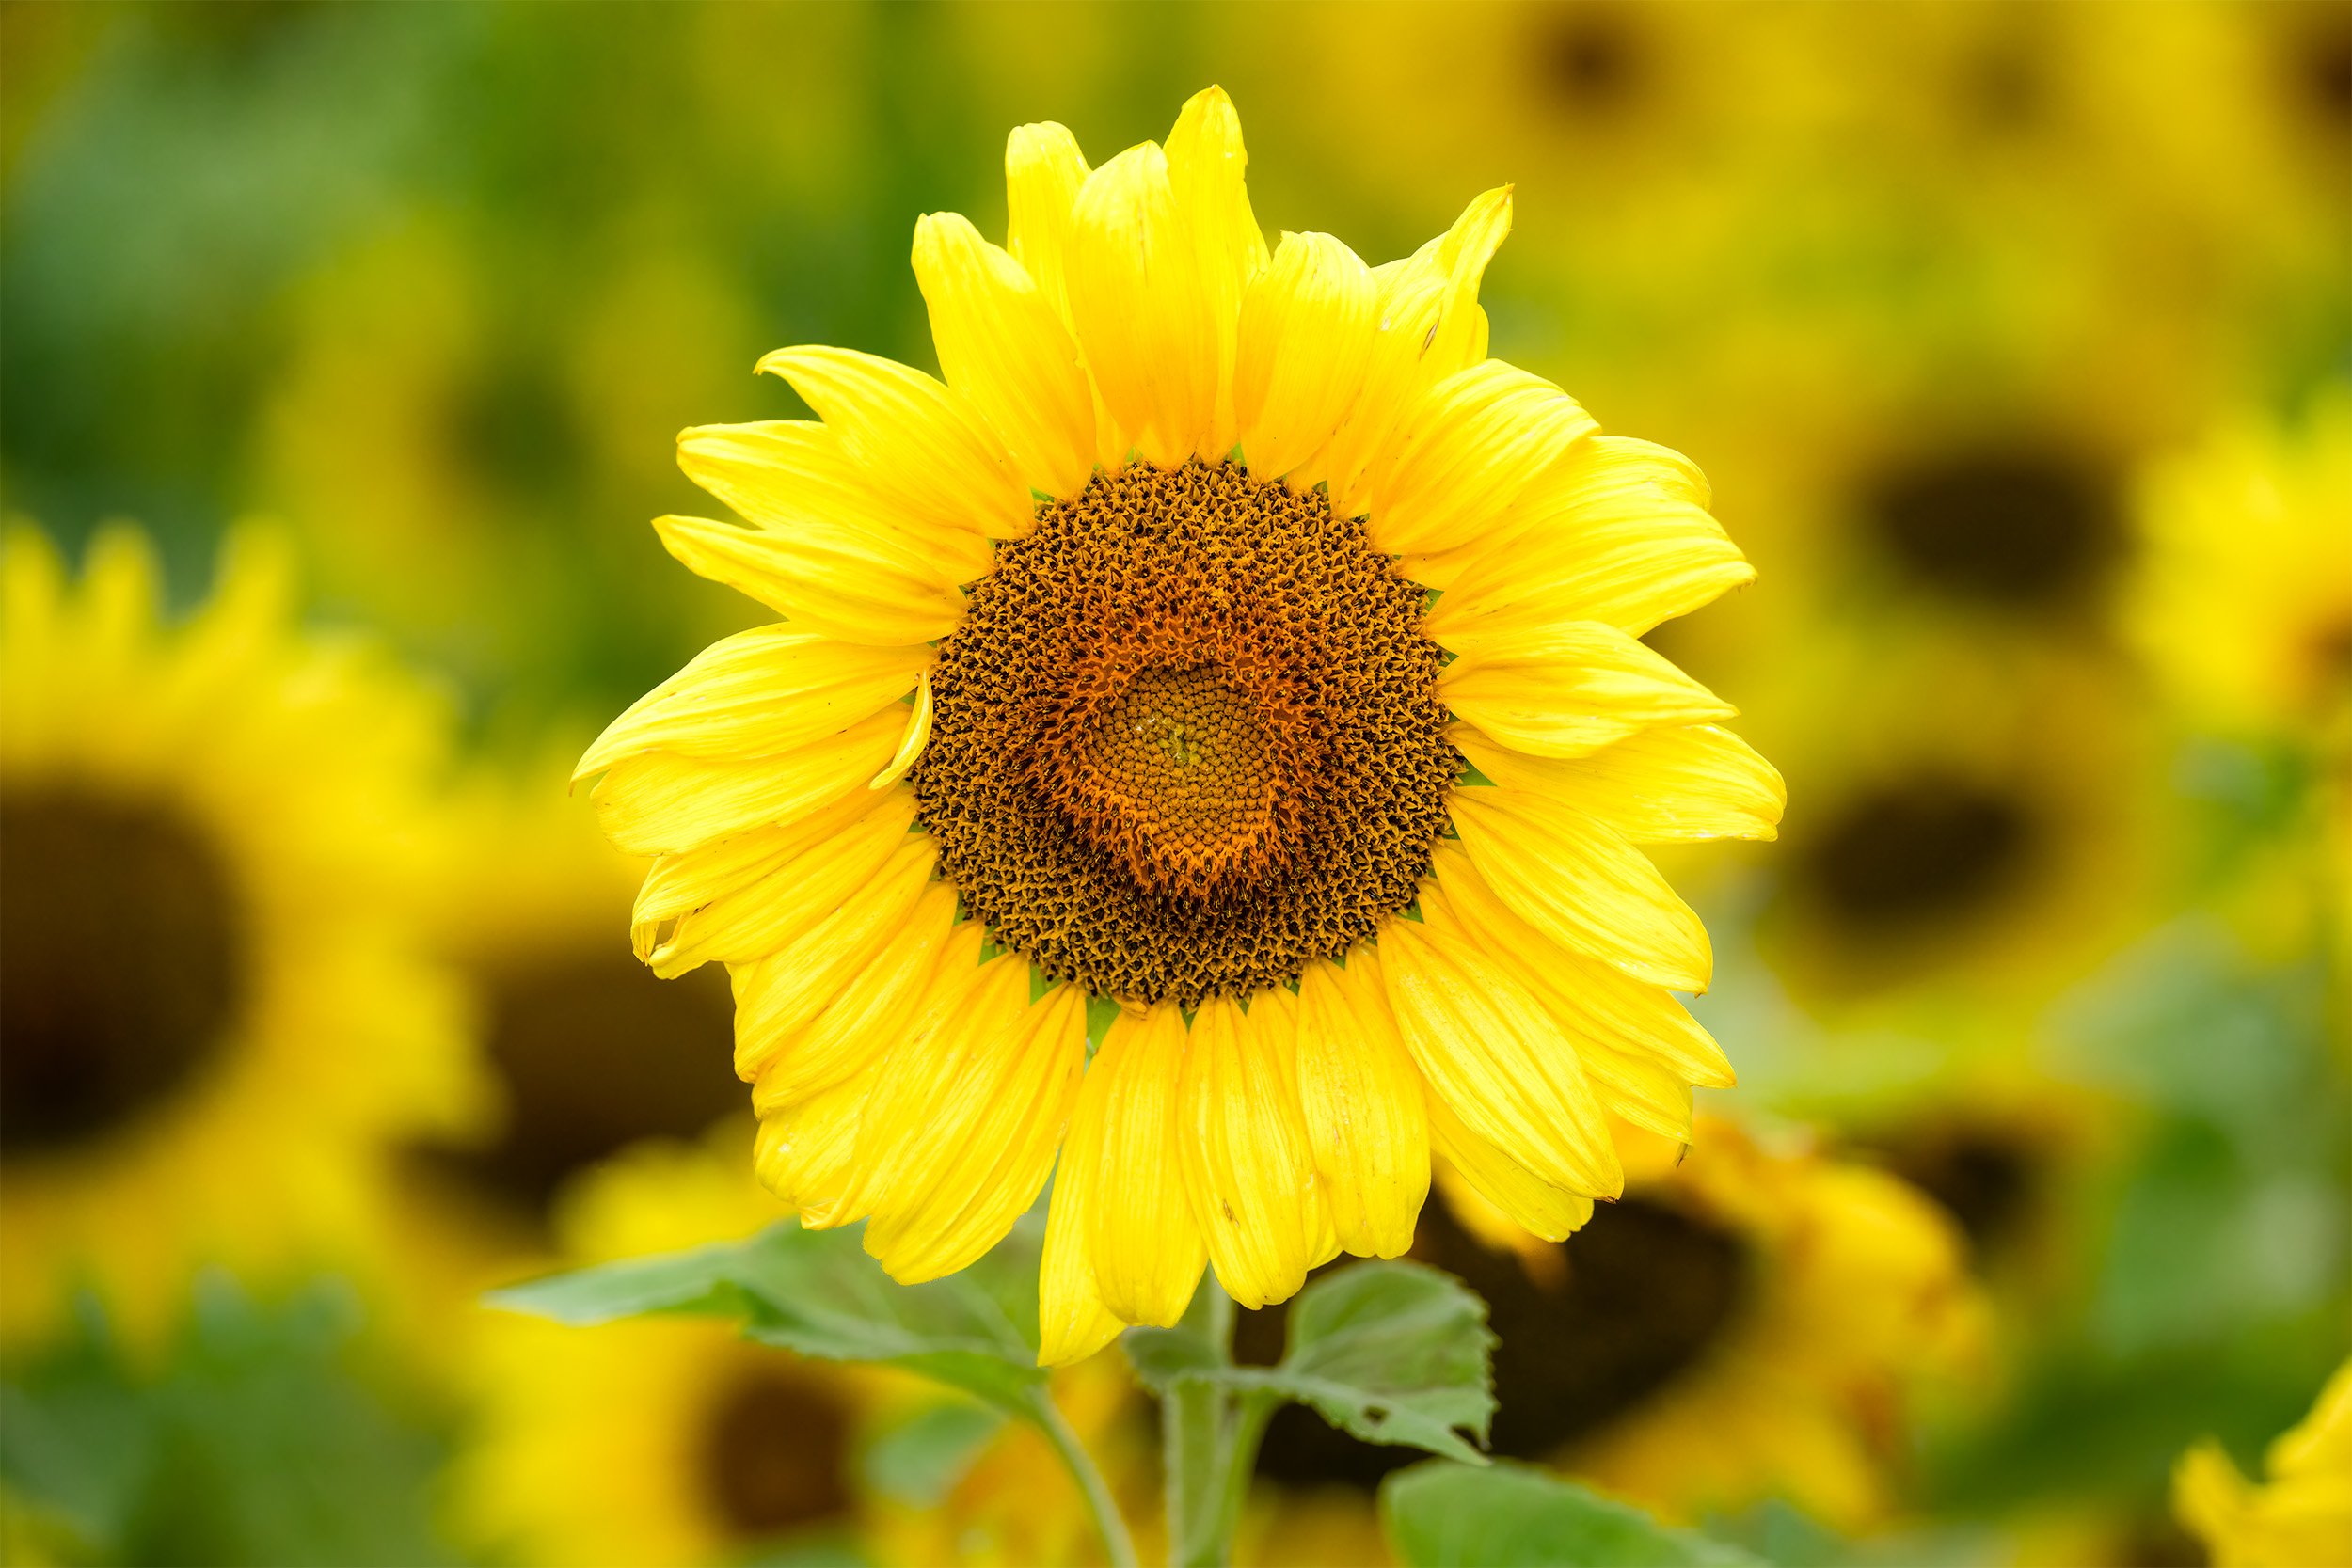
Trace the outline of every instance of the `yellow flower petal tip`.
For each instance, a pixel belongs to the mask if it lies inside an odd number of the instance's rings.
[[[888,787],[905,776],[920,758],[931,729],[933,706],[930,672],[926,670],[919,678],[913,708],[898,750],[887,766],[868,782],[867,789],[878,791]]]

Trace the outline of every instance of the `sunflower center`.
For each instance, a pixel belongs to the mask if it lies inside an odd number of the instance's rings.
[[[702,1435],[703,1454],[696,1472],[705,1478],[710,1504],[739,1540],[757,1540],[845,1516],[851,1507],[847,1467],[851,1433],[849,1415],[839,1401],[811,1379],[763,1367],[728,1384],[708,1415]]]
[[[243,918],[230,875],[212,845],[180,818],[150,804],[39,788],[13,792],[0,805],[0,1146],[9,1155],[37,1154],[90,1141],[170,1099],[217,1055],[239,1007],[246,977]]]
[[[1232,687],[1213,666],[1184,668],[1152,667],[1137,672],[1122,694],[1104,705],[1094,727],[1056,758],[1050,788],[1080,833],[1116,858],[1140,885],[1204,895],[1237,874],[1263,869],[1282,858],[1283,818],[1296,812],[1295,782],[1254,699]]]
[[[1955,597],[2027,610],[2062,603],[2088,587],[2117,553],[2122,538],[2110,499],[2091,472],[2054,453],[1989,451],[1959,454],[1889,474],[1879,484],[1873,509],[1879,533],[1899,564],[1929,587]]]
[[[1294,978],[1315,957],[1336,957],[1410,900],[1444,823],[1447,795],[1460,772],[1434,687],[1442,655],[1420,630],[1422,593],[1370,548],[1360,519],[1336,519],[1322,495],[1298,495],[1233,466],[1192,463],[1169,471],[1143,466],[1095,477],[1077,498],[1043,508],[1032,535],[999,546],[994,571],[973,587],[964,620],[940,650],[930,745],[912,777],[924,821],[969,912],[1057,979],[1075,979],[1096,993],[1147,1002],[1241,993]]]
[[[557,954],[513,966],[486,977],[486,1053],[505,1093],[505,1117],[497,1141],[479,1148],[432,1151],[434,1159],[493,1193],[537,1212],[568,1176],[644,1137],[695,1137],[740,1104],[742,1089],[731,1069],[731,998],[723,974],[713,967],[663,982],[620,945],[599,943],[595,949]]]

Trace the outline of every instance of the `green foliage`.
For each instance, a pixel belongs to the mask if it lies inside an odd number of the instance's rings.
[[[1476,1465],[1485,1460],[1461,1433],[1484,1442],[1494,1406],[1489,1366],[1494,1338],[1485,1325],[1485,1303],[1452,1277],[1415,1263],[1364,1262],[1324,1275],[1303,1290],[1291,1310],[1291,1341],[1281,1364],[1270,1369],[1232,1365],[1219,1347],[1190,1327],[1134,1330],[1125,1338],[1128,1354],[1143,1382],[1164,1395],[1182,1383],[1202,1383],[1228,1390],[1309,1404],[1333,1424],[1366,1442],[1414,1447]]]
[[[662,1311],[740,1318],[747,1337],[818,1359],[895,1365],[967,1391],[1003,1409],[1028,1414],[1047,1374],[1039,1367],[1036,1285],[1042,1227],[1031,1219],[979,1262],[944,1279],[910,1287],[894,1283],[861,1245],[859,1229],[808,1230],[785,1221],[746,1241],[615,1263],[534,1281],[493,1293],[489,1305],[585,1325]]]
[[[1384,1530],[1400,1561],[1411,1568],[1745,1568],[1764,1560],[1695,1532],[1666,1527],[1638,1509],[1545,1473],[1511,1464],[1475,1469],[1453,1464],[1429,1463],[1391,1475],[1382,1486],[1379,1504]]]
[[[0,1380],[0,1487],[26,1508],[45,1546],[71,1561],[268,1564],[418,1564],[452,1560],[432,1537],[427,1497],[439,1448],[362,1376],[352,1356],[358,1312],[345,1292],[322,1283],[282,1303],[259,1303],[222,1277],[200,1282],[187,1323],[156,1366],[126,1354],[94,1316],[74,1339]]]
[[[991,1407],[956,1401],[926,1405],[885,1428],[866,1444],[858,1467],[866,1486],[878,1495],[913,1507],[935,1506],[967,1472],[983,1447],[1003,1427],[1004,1414]]]

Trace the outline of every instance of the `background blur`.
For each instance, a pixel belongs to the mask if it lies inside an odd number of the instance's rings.
[[[644,979],[625,946],[630,871],[602,851],[564,774],[603,721],[757,609],[669,562],[646,520],[703,507],[671,459],[680,426],[805,415],[754,359],[787,342],[835,342],[933,365],[907,254],[916,214],[952,209],[1001,235],[1005,132],[1057,119],[1101,162],[1217,81],[1241,108],[1261,223],[1337,233],[1374,262],[1407,253],[1486,187],[1515,182],[1517,228],[1486,276],[1494,352],[1558,381],[1611,428],[1689,452],[1761,580],[1651,639],[1744,711],[1740,729],[1788,779],[1784,838],[1668,863],[1714,932],[1720,981],[1697,1006],[1743,1076],[1708,1108],[1915,1183],[1963,1233],[1980,1331],[1873,1433],[1886,1500],[1803,1549],[1955,1561],[2198,1561],[2165,1497],[2174,1458],[2210,1434],[2249,1470],[2352,1346],[2345,870],[2352,862],[2352,5],[1718,6],[308,5],[6,5],[0,25],[0,504],[78,562],[102,524],[129,518],[151,534],[173,614],[202,603],[231,525],[264,518],[291,538],[308,623],[384,642],[436,692],[453,740],[421,932],[454,972],[501,1110],[471,1137],[389,1149],[392,1196],[370,1260],[200,1275],[141,1305],[98,1293],[0,1357],[0,1544],[21,1560],[553,1560],[580,1550],[723,1560],[906,1560],[1091,1549],[1007,1537],[986,1431],[828,1384],[834,1447],[774,1461],[816,1488],[636,1500],[678,1528],[581,1548],[534,1516],[641,1486],[650,1451],[529,1430],[562,1342],[501,1347],[471,1292],[570,1255],[681,1243],[756,1224],[691,1187],[692,1140],[742,1101],[725,1064],[724,985]],[[598,1382],[597,1418],[621,1432],[680,1428],[683,1374]],[[1798,1487],[1748,1537],[1823,1523]],[[616,1174],[595,1166],[648,1135],[688,1141]],[[1105,1445],[1129,1431],[1116,1387],[1093,1397]],[[628,1229],[623,1188],[675,1221]],[[142,1346],[111,1326],[136,1317],[168,1325]]]

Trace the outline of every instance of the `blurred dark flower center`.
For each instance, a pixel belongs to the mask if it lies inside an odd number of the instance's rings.
[[[1645,64],[1640,43],[1629,19],[1613,7],[1579,4],[1560,8],[1547,14],[1533,55],[1548,94],[1573,110],[1607,112],[1617,110],[1636,96],[1642,86]]]
[[[2083,467],[2054,454],[1989,452],[1947,456],[1893,471],[1878,482],[1869,511],[1882,540],[1900,565],[1925,586],[1952,596],[2022,609],[2042,608],[2068,599],[2089,587],[2120,548],[2121,531],[2107,488]]]
[[[2004,39],[1985,48],[1969,61],[1963,75],[1963,111],[1974,126],[1995,134],[2033,129],[2048,117],[2049,81],[2042,57],[2026,39]]]
[[[2338,135],[2352,119],[2352,10],[2337,3],[2312,7],[2296,39],[2294,65],[2305,96]]]
[[[707,1419],[697,1473],[706,1479],[710,1505],[740,1539],[756,1540],[847,1515],[851,1506],[847,1469],[851,1433],[849,1413],[835,1397],[809,1378],[765,1367],[730,1383]]]
[[[1859,935],[1879,935],[1970,912],[1998,895],[2023,863],[2034,838],[2032,819],[2018,801],[1968,781],[1925,775],[1852,800],[1815,845],[1804,868],[1832,917]]]
[[[617,942],[511,967],[487,978],[487,1053],[507,1095],[506,1119],[501,1135],[487,1148],[447,1152],[446,1161],[489,1188],[537,1211],[567,1177],[643,1137],[694,1137],[743,1101],[743,1088],[732,1071],[732,1001],[723,973],[713,965],[669,982],[657,978]]]
[[[1501,1340],[1494,1353],[1494,1385],[1500,1403],[1492,1426],[1492,1452],[1530,1460],[1547,1459],[1566,1443],[1597,1432],[1700,1362],[1735,1319],[1749,1288],[1751,1259],[1740,1242],[1673,1208],[1640,1198],[1597,1206],[1592,1221],[1558,1248],[1559,1271],[1531,1271],[1518,1254],[1496,1251],[1468,1233],[1435,1197],[1422,1211],[1412,1256],[1458,1276],[1488,1303],[1489,1324]],[[1410,1450],[1359,1444],[1302,1407],[1292,1405],[1273,1418],[1260,1462],[1261,1473],[1294,1485],[1338,1483],[1371,1489],[1386,1474],[1421,1457]],[[1237,1356],[1272,1362],[1280,1351],[1281,1309],[1242,1314]]]
[[[2000,1250],[2018,1236],[2040,1196],[2043,1162],[2020,1135],[1992,1126],[1961,1124],[1908,1128],[1874,1144],[1887,1169],[1935,1199],[1953,1217],[1979,1257]]]
[[[2310,684],[2315,696],[2323,698],[2352,681],[2352,616],[2322,624],[2309,638],[2306,648],[2306,657],[2310,673]]]
[[[0,800],[0,1144],[10,1156],[38,1153],[87,1141],[168,1100],[218,1053],[244,998],[246,956],[241,910],[227,868],[205,837],[180,818],[151,805],[37,787]]]

